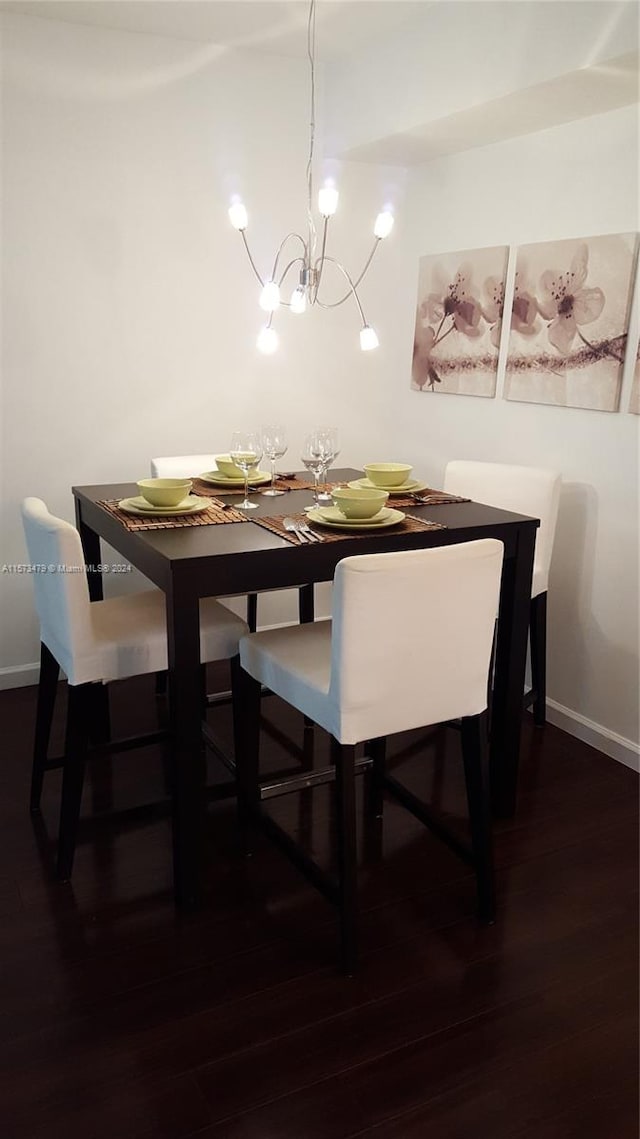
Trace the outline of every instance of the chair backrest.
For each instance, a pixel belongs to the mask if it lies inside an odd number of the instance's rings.
[[[215,465],[215,454],[196,454],[178,456],[151,458],[151,477],[158,478],[190,478],[213,469]]]
[[[561,474],[548,469],[484,462],[456,460],[447,465],[444,478],[444,489],[451,493],[459,494],[483,503],[541,519],[537,533],[534,572],[534,595],[545,592],[547,588],[559,505]]]
[[[40,498],[30,497],[22,502],[22,517],[27,547],[31,565],[38,568],[32,572],[35,594],[36,607],[41,627],[41,639],[51,651],[72,684],[99,678],[92,667],[95,648],[90,611],[90,603],[84,556],[78,531],[69,523],[50,514],[44,502]]]
[[[348,557],[338,564],[334,581],[330,699],[339,712],[341,742],[351,742],[483,712],[487,705],[488,673],[501,579],[503,544],[493,538],[424,550]]]

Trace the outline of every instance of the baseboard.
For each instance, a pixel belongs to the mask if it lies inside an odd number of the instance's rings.
[[[640,773],[640,745],[618,734],[566,707],[550,699],[547,699],[547,721],[600,751],[609,757]]]
[[[40,667],[39,662],[35,662],[22,665],[0,668],[0,691],[10,689],[34,685],[38,684]]]

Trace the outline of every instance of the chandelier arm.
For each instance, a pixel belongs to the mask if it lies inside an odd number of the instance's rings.
[[[264,286],[264,281],[259,272],[252,256],[246,237],[245,230],[240,230],[247,255],[254,272],[261,286]]]
[[[347,300],[352,295],[356,303],[364,327],[367,324],[364,312],[356,290],[356,286],[352,280],[347,270],[334,257],[326,256],[324,260],[335,265],[345,278],[350,286],[350,292],[346,294],[343,300]],[[335,307],[332,305],[326,304],[318,300],[317,303],[323,308]]]
[[[353,284],[353,288],[356,289],[363,279],[371,263],[379,245],[382,239],[376,237],[372,250],[358,278]],[[352,293],[349,291],[339,300],[335,302],[326,302],[321,306],[328,309],[337,307],[346,301]]]
[[[300,263],[305,264],[305,259],[302,257],[298,257],[291,260],[287,265],[280,277],[278,283],[279,286],[281,286],[285,278],[290,270],[295,264]],[[281,303],[287,303],[282,301],[281,301]]]
[[[284,247],[289,239],[294,238],[300,241],[302,244],[304,252],[304,256],[303,260],[306,259],[307,253],[307,245],[303,237],[299,234],[291,231],[281,242],[275,257],[271,276],[270,280],[275,280],[276,273],[280,256]]]

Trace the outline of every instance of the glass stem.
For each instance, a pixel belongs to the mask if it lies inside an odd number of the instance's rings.
[[[275,483],[276,479],[275,470],[275,458],[271,457],[271,474],[272,472],[271,490],[274,491],[275,489]]]
[[[319,498],[319,472],[314,470],[314,492],[315,506],[319,507],[320,503]]]
[[[247,468],[244,473],[244,501],[243,505],[248,506],[248,494],[249,472]]]

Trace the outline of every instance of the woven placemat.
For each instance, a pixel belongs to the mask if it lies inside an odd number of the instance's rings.
[[[231,489],[224,487],[220,487],[199,478],[194,478],[192,488],[192,493],[205,497],[209,497],[213,495],[244,495],[244,489]],[[294,476],[288,477],[281,476],[276,478],[275,489],[283,491],[302,490],[313,490],[314,482]],[[249,486],[249,493],[263,493],[270,488],[270,484],[265,483],[258,486]],[[339,485],[344,485],[339,483],[328,483],[329,490]]]
[[[404,520],[394,526],[375,530],[376,536],[392,535],[446,529],[445,525],[406,514]],[[363,530],[337,530],[322,526],[309,521],[305,513],[287,515],[295,521],[307,522],[325,541],[339,541],[345,539],[371,537],[374,528]],[[256,524],[264,527],[293,545],[300,545],[298,539],[283,527],[284,518],[275,516],[250,519]]]
[[[423,504],[429,506],[469,502],[470,499],[458,496],[430,488],[426,488],[416,493],[418,499],[423,497],[428,498],[428,502]],[[415,507],[422,504],[411,496],[407,494],[402,496],[390,495],[387,505],[394,508],[411,507]]]
[[[213,499],[207,509],[197,514],[188,514],[149,518],[131,515],[123,511],[119,507],[120,500],[103,500],[96,503],[117,519],[128,531],[135,532],[232,523],[243,523],[250,520],[242,513]]]

